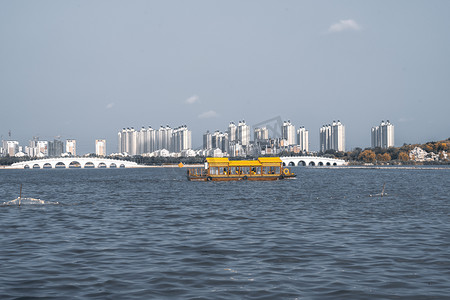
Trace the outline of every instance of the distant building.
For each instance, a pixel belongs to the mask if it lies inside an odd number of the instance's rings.
[[[259,142],[264,141],[269,139],[268,130],[266,127],[263,127],[259,128],[255,128],[254,131],[254,140],[255,142]]]
[[[72,139],[67,139],[66,142],[66,152],[72,154],[70,155],[76,156],[76,140]]]
[[[211,148],[214,149],[220,149],[222,153],[227,153],[229,150],[229,138],[228,133],[223,133],[217,130],[218,131],[215,131],[211,138]]]
[[[320,128],[320,152],[324,152],[328,150],[345,151],[345,126],[338,120],[337,122],[333,121],[332,125],[325,125]]]
[[[104,139],[97,139],[95,142],[95,152],[97,156],[106,156],[106,140]]]
[[[244,120],[243,121],[239,121],[238,126],[237,139],[239,143],[243,146],[246,146],[250,144],[250,137],[251,139],[250,132],[250,127],[246,124]]]
[[[229,126],[228,127],[228,136],[229,142],[234,142],[238,140],[238,132],[237,127],[234,122],[230,122]]]
[[[15,154],[19,152],[19,142],[17,141],[2,141],[3,155],[15,156]]]
[[[287,145],[285,146],[295,145],[296,135],[295,126],[288,120],[289,121],[284,121],[281,130],[282,134],[282,138],[286,140],[287,141]]]
[[[186,125],[177,128],[173,130],[172,135],[172,143],[170,150],[173,152],[179,153],[185,150],[191,149],[192,148],[191,135],[192,134],[190,130],[188,130]]]
[[[137,154],[151,153],[155,151],[156,149],[156,132],[150,125],[148,128],[142,127],[140,131],[137,132],[137,142],[136,140],[137,148]]]
[[[178,153],[192,148],[192,132],[188,129],[186,125],[180,126],[174,129],[167,125],[168,126],[162,126],[157,130],[150,127],[147,128],[143,127],[137,132],[133,127],[129,128],[124,128],[118,132],[118,153],[126,153],[131,156],[136,155],[140,155],[148,153],[156,153],[156,151],[165,149],[170,152],[174,152]],[[157,155],[161,154],[159,151]]]
[[[168,124],[166,127],[162,126],[157,130],[156,135],[156,144],[157,150],[161,150],[163,149],[170,150],[172,146],[172,136],[173,130]]]
[[[48,156],[51,157],[59,157],[65,152],[64,149],[64,144],[62,141],[54,139],[56,140],[52,141],[49,141],[48,144]]]
[[[212,134],[208,131],[204,134],[203,135],[203,149],[207,150],[212,148]]]
[[[297,144],[299,147],[299,151],[305,152],[309,152],[309,137],[308,130],[307,130],[303,127],[302,127],[297,130]]]
[[[385,149],[394,146],[394,125],[392,125],[387,119],[387,122],[382,121],[380,125],[375,127],[372,127],[371,132],[371,144],[372,148],[380,147]]]

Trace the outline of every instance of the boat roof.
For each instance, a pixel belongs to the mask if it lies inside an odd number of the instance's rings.
[[[258,160],[262,163],[282,163],[282,159],[281,161],[280,157],[259,157]]]
[[[209,157],[205,159],[208,161],[206,162],[211,163],[228,163],[229,161],[229,159],[227,158]]]
[[[206,158],[207,161],[210,166],[217,167],[224,167],[228,166],[229,162],[229,159],[227,158],[223,158],[209,157],[211,158]]]
[[[259,160],[231,160],[231,162],[228,158],[224,158],[208,157],[210,158],[206,158],[206,160],[210,166],[215,167],[239,166],[280,166],[282,162],[282,160],[278,157],[261,157],[257,159]]]
[[[229,164],[230,168],[232,166],[260,166],[262,165],[259,161],[255,160],[238,160],[236,161],[230,161]]]

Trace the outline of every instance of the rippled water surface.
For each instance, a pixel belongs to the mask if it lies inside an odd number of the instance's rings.
[[[346,169],[296,168],[298,179],[273,182],[188,182],[185,178],[185,170],[176,168],[134,169],[0,170],[0,203],[6,203],[0,207],[0,299],[33,297],[45,299],[77,298],[122,299],[339,299],[448,299],[450,292],[450,225],[449,214],[450,170]],[[23,197],[40,199],[43,203],[5,204],[18,197],[20,183],[23,183]],[[369,197],[380,192],[385,182],[388,195],[384,197]]]

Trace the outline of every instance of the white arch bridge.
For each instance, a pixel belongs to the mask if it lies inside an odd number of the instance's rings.
[[[51,158],[34,160],[19,162],[12,164],[10,168],[28,169],[49,168],[132,168],[141,167],[137,163],[128,161],[110,159],[106,158],[80,157],[58,157],[56,158]]]
[[[324,157],[306,156],[293,156],[291,157],[287,156],[285,157],[280,157],[283,162],[284,167],[285,166],[340,166],[347,165],[347,162],[344,160]]]

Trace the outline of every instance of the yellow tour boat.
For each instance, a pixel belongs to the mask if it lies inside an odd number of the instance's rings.
[[[279,157],[261,157],[256,160],[230,160],[227,158],[207,158],[204,167],[190,168],[187,171],[188,180],[193,181],[224,181],[245,180],[262,181],[283,179],[296,177],[296,175],[287,168],[282,166],[283,162]]]

